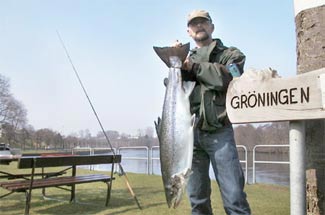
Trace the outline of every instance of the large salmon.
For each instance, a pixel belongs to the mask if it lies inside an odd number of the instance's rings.
[[[160,58],[165,62],[169,69],[168,81],[166,85],[165,97],[163,106],[162,119],[158,118],[158,122],[155,122],[157,134],[160,146],[160,156],[161,170],[167,203],[169,207],[176,208],[180,202],[189,176],[191,172],[191,168],[193,151],[193,143],[194,139],[193,134],[193,130],[195,115],[191,116],[190,110],[189,97],[195,85],[195,82],[183,82],[182,80],[180,68],[189,51],[189,43],[179,47],[166,47],[162,48],[154,47],[154,49]]]

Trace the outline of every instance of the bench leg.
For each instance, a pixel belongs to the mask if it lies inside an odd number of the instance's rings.
[[[44,200],[46,197],[46,189],[44,188],[42,188],[42,194]]]
[[[31,198],[31,191],[33,190],[29,190],[27,191],[26,189],[25,193],[26,199],[25,209],[25,213],[23,214],[28,215],[29,215],[30,206]]]
[[[71,193],[70,202],[75,202],[75,185],[71,185]]]
[[[107,184],[107,193],[105,206],[108,206],[109,200],[110,202],[111,190],[111,183],[109,182],[105,183]]]
[[[77,201],[75,199],[75,186],[77,185],[73,184],[71,186],[71,195],[70,202],[75,201],[73,202]],[[76,176],[76,167],[74,164],[72,167],[72,175],[73,177]]]

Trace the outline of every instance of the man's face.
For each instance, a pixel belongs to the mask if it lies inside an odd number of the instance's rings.
[[[211,38],[212,33],[214,29],[214,25],[208,20],[207,19],[198,17],[198,18],[193,19],[189,24],[188,26],[188,30],[187,30],[190,37],[191,37],[197,42],[201,42]]]

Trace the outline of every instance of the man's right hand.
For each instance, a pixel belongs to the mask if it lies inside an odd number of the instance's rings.
[[[180,43],[179,40],[176,40],[172,45],[171,47],[181,47],[182,45],[181,41]]]
[[[182,68],[182,70],[191,71],[193,67],[193,62],[191,58],[189,57],[187,57],[183,63],[181,70]]]

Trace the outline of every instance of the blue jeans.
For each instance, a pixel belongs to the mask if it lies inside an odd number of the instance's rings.
[[[231,125],[219,129],[213,133],[205,132],[195,128],[194,135],[194,148],[192,166],[193,173],[191,175],[188,183],[187,190],[192,209],[192,215],[212,215],[211,200],[210,201],[211,189],[211,183],[209,173],[210,162],[211,162],[220,191],[223,202],[225,212],[229,215],[247,215],[251,214],[250,208],[246,198],[245,192],[243,191],[245,182],[244,175],[239,160],[234,138],[234,133]]]

